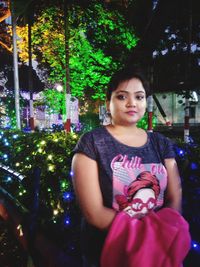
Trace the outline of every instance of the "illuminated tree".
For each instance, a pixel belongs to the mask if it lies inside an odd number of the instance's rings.
[[[133,30],[126,23],[125,18],[116,11],[111,11],[107,9],[101,4],[95,4],[95,1],[91,1],[91,5],[84,9],[77,5],[70,6],[70,16],[69,20],[70,26],[70,38],[69,42],[70,52],[70,58],[69,63],[71,79],[70,83],[72,95],[76,96],[80,99],[89,99],[104,100],[104,89],[109,81],[111,75],[119,66],[124,64],[127,55],[129,50],[136,45],[137,41]],[[32,28],[32,41],[33,53],[35,58],[39,64],[38,68],[48,71],[48,81],[50,84],[49,88],[53,88],[54,84],[59,82],[64,84],[65,74],[65,57],[64,34],[64,25],[63,12],[61,7],[49,7],[38,15]],[[27,61],[27,27],[19,27],[18,34],[22,39],[19,41],[20,55],[21,60]],[[117,59],[116,53],[119,55]],[[117,52],[120,48],[120,53]],[[105,47],[112,47],[108,49]]]

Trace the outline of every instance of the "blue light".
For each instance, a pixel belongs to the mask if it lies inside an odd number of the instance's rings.
[[[65,192],[63,195],[63,199],[68,200],[71,198],[71,194],[69,192]]]
[[[73,171],[70,171],[70,175],[72,178],[74,174]]]
[[[7,159],[8,157],[7,153],[6,155],[5,153],[3,156],[4,159]]]
[[[64,223],[67,227],[68,226],[71,224],[70,218],[68,216],[64,219]]]
[[[184,155],[184,152],[181,148],[178,152],[179,155],[182,156]]]
[[[195,241],[192,241],[192,245],[191,245],[193,250],[194,250],[199,253],[200,253],[200,244]]]
[[[193,162],[190,164],[191,171],[192,170],[197,170],[198,168],[198,164]]]
[[[64,191],[63,196],[64,201],[71,201],[73,198],[73,194],[70,192],[65,192]]]
[[[11,182],[12,180],[12,179],[9,175],[6,179],[6,182]]]
[[[17,139],[18,135],[16,134],[14,134],[13,137],[13,139]]]

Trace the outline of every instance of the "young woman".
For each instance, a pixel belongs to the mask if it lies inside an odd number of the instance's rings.
[[[148,172],[158,180],[159,189],[157,189],[156,201],[153,201],[153,211],[167,206],[180,211],[181,209],[181,186],[179,174],[172,145],[169,139],[158,133],[147,132],[137,127],[137,123],[143,116],[146,110],[147,102],[147,98],[150,93],[148,84],[143,75],[136,71],[123,69],[114,75],[108,88],[106,105],[111,117],[111,122],[110,124],[91,131],[83,135],[79,141],[74,151],[75,153],[72,162],[72,169],[74,174],[73,181],[76,194],[84,219],[82,227],[82,246],[84,267],[99,266],[99,260],[106,235],[114,219],[122,204],[119,200],[119,196],[126,196],[127,188],[135,181],[139,182],[138,176],[144,172]],[[134,212],[130,210],[133,206],[129,205],[129,209],[126,204],[123,212],[127,212],[131,216],[143,216],[148,212],[148,208],[142,209],[132,208]],[[142,199],[143,207],[149,207],[152,211],[152,205],[148,205],[152,199],[152,193],[146,195],[142,198],[142,192],[153,191],[151,190],[140,190],[140,194],[136,197]]]

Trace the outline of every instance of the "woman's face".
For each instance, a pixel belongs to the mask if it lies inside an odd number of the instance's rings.
[[[145,112],[146,108],[146,94],[141,81],[137,78],[133,78],[129,80],[121,83],[116,90],[112,92],[111,99],[111,100],[107,102],[107,107],[108,111],[110,111],[113,125],[114,124],[123,125],[127,125],[136,124],[143,116]]]

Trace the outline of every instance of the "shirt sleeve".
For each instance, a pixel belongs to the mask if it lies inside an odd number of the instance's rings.
[[[176,154],[174,149],[174,145],[171,139],[159,133],[156,133],[159,146],[159,149],[163,159],[172,158],[176,158]]]
[[[73,151],[73,154],[78,153],[82,153],[89,157],[90,158],[94,160],[98,159],[97,158],[97,155],[95,146],[94,142],[94,138],[91,132],[86,132],[88,133],[83,134],[80,138]]]

